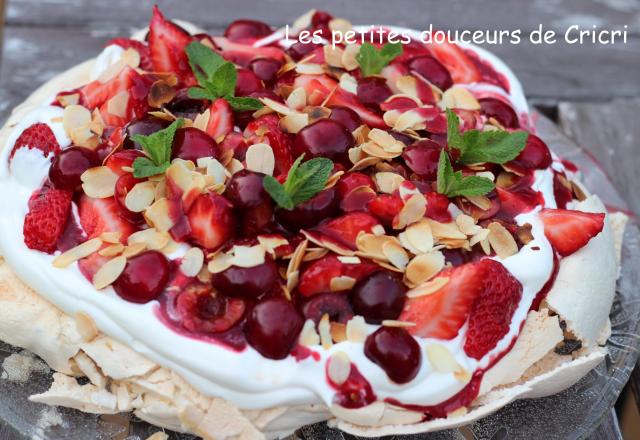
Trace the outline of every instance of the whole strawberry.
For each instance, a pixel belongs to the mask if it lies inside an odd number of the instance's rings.
[[[56,249],[56,244],[58,239],[64,231],[69,214],[71,203],[72,195],[71,191],[56,189],[48,183],[41,188],[33,193],[29,201],[29,211],[25,218],[23,230],[24,239],[25,243],[28,248],[49,253],[53,253]]]

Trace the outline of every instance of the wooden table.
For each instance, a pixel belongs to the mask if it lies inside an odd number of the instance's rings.
[[[322,7],[358,23],[387,23],[424,30],[430,23],[442,29],[496,30],[521,28],[523,37],[541,24],[562,34],[572,24],[587,26],[594,24],[607,28],[629,25],[628,43],[610,46],[590,45],[575,46],[560,41],[554,45],[538,46],[528,43],[517,45],[486,46],[512,66],[524,85],[528,99],[557,121],[564,130],[597,158],[636,214],[640,212],[640,199],[637,195],[640,179],[636,145],[640,140],[640,85],[638,70],[640,66],[640,34],[636,31],[640,20],[640,3],[633,0],[548,0],[509,2],[501,0],[466,1],[372,0],[363,1],[323,0]],[[221,32],[230,21],[239,17],[259,19],[275,25],[284,25],[318,4],[311,0],[215,0],[158,0],[154,2],[141,0],[6,0],[6,25],[4,31],[4,51],[0,66],[0,122],[4,121],[13,107],[24,99],[30,91],[57,73],[96,54],[109,38],[126,34],[148,23],[152,3],[158,3],[168,17],[190,20],[213,33]],[[622,439],[614,411],[593,436],[598,439]],[[0,426],[0,439],[11,439]]]

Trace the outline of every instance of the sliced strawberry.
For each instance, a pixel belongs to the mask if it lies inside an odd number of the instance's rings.
[[[196,80],[190,67],[185,50],[186,46],[194,40],[192,36],[183,29],[165,18],[156,4],[153,9],[153,14],[149,29],[148,39],[152,65],[154,71],[161,72],[171,72],[175,73],[184,85],[196,85]]]
[[[37,123],[30,126],[22,132],[16,141],[10,155],[10,159],[12,158],[17,150],[24,147],[31,149],[35,148],[41,150],[44,156],[54,155],[60,152],[60,147],[51,128],[46,123]]]
[[[370,214],[363,212],[352,212],[345,215],[323,222],[312,230],[318,232],[322,235],[354,250],[356,249],[356,240],[359,232],[372,233],[373,228],[380,225],[379,221]]]
[[[448,209],[450,202],[448,198],[445,195],[434,192],[428,192],[424,194],[427,200],[427,210],[425,216],[442,223],[447,223],[453,221],[451,214]]]
[[[275,157],[275,169],[277,174],[282,175],[287,173],[293,162],[291,147],[292,142],[291,135],[280,130],[279,125],[279,118],[273,114],[269,114],[261,117],[249,123],[244,131],[244,135],[247,140],[248,146],[260,142],[265,142],[271,146]]]
[[[80,271],[83,275],[88,281],[93,282],[93,278],[95,274],[110,258],[102,256],[97,253],[94,253],[89,256],[82,259],[78,261],[78,267]]]
[[[331,292],[331,280],[336,277],[345,276],[353,278],[357,281],[380,268],[377,264],[367,260],[361,260],[361,263],[355,264],[348,264],[341,262],[338,256],[334,254],[331,254],[315,261],[303,271],[298,287],[300,293],[304,296],[309,296],[324,292]]]
[[[460,329],[466,321],[474,302],[481,292],[483,284],[483,274],[478,262],[465,264],[444,270],[438,276],[450,278],[448,282],[438,290],[431,294],[408,299],[403,311],[398,319],[402,321],[412,322],[417,324],[407,330],[415,336],[444,339],[452,339],[457,335]]]
[[[139,157],[145,157],[144,153],[138,150],[122,150],[113,154],[107,158],[105,165],[111,169],[114,173],[120,176],[130,173],[122,169],[125,168],[133,168],[133,162]]]
[[[112,45],[116,45],[126,49],[132,48],[138,52],[140,56],[140,66],[143,70],[148,71],[154,71],[153,65],[151,61],[151,56],[149,47],[144,43],[140,41],[131,39],[123,38],[114,38],[107,43],[107,46]]]
[[[515,191],[497,187],[496,189],[500,203],[500,209],[502,213],[509,218],[512,218],[522,213],[529,212],[537,206],[545,204],[542,194],[539,192],[527,187],[520,188]]]
[[[191,238],[194,242],[207,249],[215,249],[230,240],[234,234],[235,222],[232,204],[224,197],[215,193],[207,193],[199,196],[195,201],[189,210],[187,215],[191,229]]]
[[[567,256],[572,254],[587,244],[589,240],[601,232],[604,226],[605,213],[590,213],[579,211],[559,209],[543,209],[539,214],[544,226],[545,235],[558,254],[562,256]]]
[[[120,242],[126,243],[127,238],[137,229],[131,223],[125,220],[122,216],[116,200],[112,197],[101,199],[97,199],[82,195],[78,203],[78,211],[81,225],[89,238],[94,238],[106,232],[121,232]]]
[[[297,88],[301,87],[305,89],[309,105],[321,105],[327,97],[328,97],[332,90],[336,89],[338,83],[334,80],[326,75],[306,75],[302,75],[296,76],[293,82],[293,87]]]
[[[375,190],[375,185],[372,178],[364,173],[358,172],[348,172],[341,177],[336,186],[337,191],[339,196],[343,198],[351,192],[357,188],[363,187],[368,187]]]
[[[464,83],[466,84],[480,81],[482,78],[481,74],[476,65],[462,49],[453,43],[448,42],[442,43],[434,43],[427,45],[433,55],[439,62],[445,66],[450,73],[455,83]]]
[[[390,227],[393,220],[403,208],[404,204],[398,194],[381,194],[369,202],[368,207],[368,211],[380,220],[385,226]]]
[[[43,252],[52,253],[56,250],[56,243],[64,231],[69,215],[71,204],[72,192],[53,188],[50,184],[45,184],[44,186],[33,193],[28,203],[29,210],[25,218],[23,228],[24,241],[26,246],[31,249],[38,250]]]
[[[486,259],[474,264],[480,266],[483,274],[482,291],[474,303],[470,312],[468,328],[464,348],[465,352],[470,356],[476,359],[480,359],[487,353],[495,347],[498,342],[508,333],[511,320],[522,295],[522,285],[502,264],[494,260]]]
[[[183,327],[192,332],[213,333],[223,332],[229,329],[239,321],[245,313],[246,305],[244,300],[236,298],[225,298],[215,292],[211,286],[199,283],[188,285],[176,298],[176,310],[180,318]]]
[[[257,47],[252,45],[248,45],[230,41],[230,40],[224,37],[214,37],[213,39],[217,47],[221,48],[222,52],[221,55],[228,60],[243,67],[247,67],[251,61],[257,58],[268,58],[280,61],[284,61],[284,51],[276,47],[270,46]]]
[[[225,152],[230,151],[232,152],[232,156],[241,162],[245,160],[246,151],[249,146],[241,133],[235,132],[232,131],[226,135],[223,141],[218,145],[219,151],[219,156],[224,157]]]
[[[225,99],[219,98],[213,102],[209,108],[210,112],[210,117],[206,128],[206,132],[217,141],[225,136],[233,130],[234,121],[233,120],[233,112],[229,104]]]
[[[368,125],[372,128],[380,128],[384,129],[388,128],[381,116],[370,110],[359,101],[357,96],[341,88],[337,88],[328,100],[326,105],[329,107],[336,106],[345,106],[350,108],[358,114],[364,123]]]
[[[119,74],[104,83],[99,80],[92,81],[80,89],[81,99],[81,103],[90,109],[94,109],[101,106],[121,92],[125,92],[129,93],[134,84],[134,79],[139,79],[140,75],[133,69],[129,67],[125,67]]]

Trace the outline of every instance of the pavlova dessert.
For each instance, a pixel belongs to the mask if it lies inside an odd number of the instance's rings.
[[[520,84],[504,63],[483,50],[449,43],[389,43],[383,31],[373,43],[331,45],[330,34],[337,30],[366,36],[368,29],[316,10],[306,15],[285,33],[258,21],[237,20],[220,36],[209,35],[187,23],[172,23],[155,7],[149,29],[131,38],[112,39],[100,55],[50,80],[16,109],[0,134],[0,196],[0,339],[37,353],[56,371],[51,389],[30,399],[99,414],[130,412],[152,424],[213,439],[263,439],[287,435],[303,425],[326,420],[344,431],[363,436],[416,433],[467,424],[518,398],[549,395],[570,386],[603,359],[619,262],[616,247],[624,226],[625,216],[607,214],[602,202],[581,185],[577,167],[555,156],[535,131]],[[321,41],[302,43],[295,38],[300,31],[315,31]]]

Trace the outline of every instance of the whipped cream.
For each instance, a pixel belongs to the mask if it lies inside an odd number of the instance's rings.
[[[70,144],[59,121],[63,110],[44,104],[30,112],[14,129],[0,155],[0,191],[3,195],[5,207],[0,214],[0,250],[18,276],[43,296],[69,314],[84,312],[94,319],[99,329],[152,360],[176,371],[204,394],[223,398],[245,409],[259,409],[276,406],[321,403],[331,405],[335,392],[326,379],[326,363],[332,354],[340,351],[345,352],[371,385],[379,399],[392,398],[405,404],[426,405],[438,404],[460,391],[466,384],[455,379],[453,375],[436,372],[424,355],[419,373],[410,383],[400,385],[390,381],[385,372],[364,355],[363,344],[343,341],[326,350],[319,346],[311,349],[319,354],[319,361],[310,357],[298,362],[292,357],[278,361],[266,359],[249,346],[239,353],[217,344],[190,338],[177,333],[162,323],[156,316],[157,302],[140,305],[124,301],[110,288],[98,292],[82,275],[76,266],[58,270],[51,263],[54,257],[25,247],[22,231],[29,195],[37,189],[46,176],[44,159],[25,155],[8,167],[9,153],[21,131],[37,121],[51,126],[62,148]],[[494,359],[507,349],[518,334],[533,300],[550,276],[553,268],[552,248],[544,235],[538,209],[515,217],[518,224],[531,223],[533,240],[522,248],[519,253],[500,261],[523,284],[523,293],[507,333],[489,353],[479,360],[468,357],[463,349],[466,326],[453,340],[417,339],[423,351],[427,344],[438,343],[447,347],[461,366],[471,372],[488,367]],[[507,77],[512,88],[508,98],[519,110],[528,111],[520,83],[506,65],[494,56],[476,47],[468,47],[493,64],[495,69]],[[552,183],[552,169],[536,171],[534,188],[543,194],[545,206],[555,207]],[[100,55],[94,69],[97,76],[113,62],[118,50],[109,45]],[[370,333],[377,327],[368,326]]]
[[[121,59],[125,49],[120,46],[115,44],[111,44],[104,48],[100,54],[95,60],[95,62],[91,70],[90,77],[91,81],[98,79],[109,67],[117,62]]]

